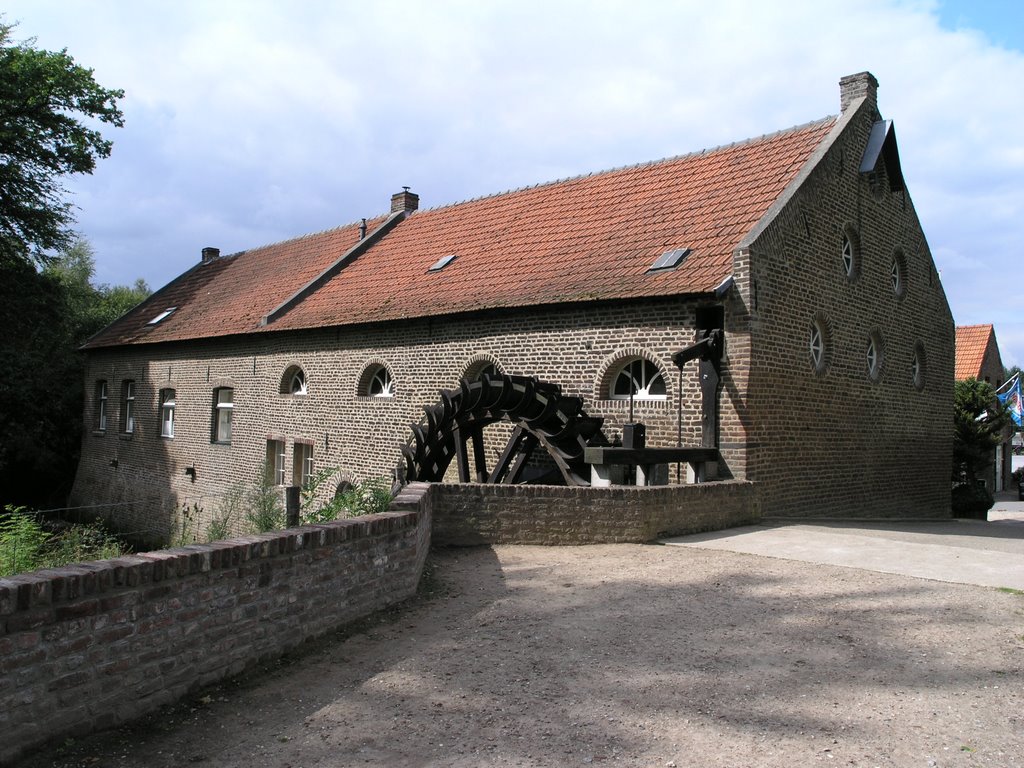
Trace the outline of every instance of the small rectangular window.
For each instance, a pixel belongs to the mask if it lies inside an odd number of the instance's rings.
[[[154,325],[158,324],[172,314],[178,307],[170,307],[161,312],[147,323],[147,325]]]
[[[164,389],[160,391],[161,436],[170,438],[174,438],[174,428],[176,401],[176,394],[174,389]]]
[[[126,379],[123,383],[123,417],[122,426],[124,434],[133,434],[135,425],[135,381]]]
[[[266,472],[267,482],[272,485],[284,485],[285,477],[285,443],[281,440],[271,439],[267,441],[266,454]]]
[[[233,388],[223,387],[215,390],[214,427],[214,442],[230,444],[232,439],[233,393]]]
[[[648,272],[665,271],[677,268],[686,258],[691,253],[691,249],[687,248],[677,248],[665,252],[659,256],[648,270]]]
[[[301,487],[305,487],[311,479],[313,474],[313,444],[295,442],[293,450],[293,485]]]
[[[108,394],[107,383],[104,379],[96,383],[96,429],[104,432],[107,428],[107,404]]]

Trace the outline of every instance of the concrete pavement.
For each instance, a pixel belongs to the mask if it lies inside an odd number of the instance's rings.
[[[1024,502],[1016,501],[1015,494],[1001,494],[987,521],[954,520],[930,522],[864,522],[842,521],[773,522],[721,531],[666,539],[661,542],[667,545],[706,548],[862,569],[941,581],[1024,590]]]

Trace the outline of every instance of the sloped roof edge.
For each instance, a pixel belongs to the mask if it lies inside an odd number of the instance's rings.
[[[853,120],[858,116],[864,105],[870,101],[868,97],[862,96],[850,104],[849,108],[839,116],[825,119],[835,119],[836,123],[828,135],[816,148],[802,168],[777,198],[757,223],[737,245],[737,251],[750,247],[789,203]],[[871,101],[870,106],[874,110],[875,104]]]

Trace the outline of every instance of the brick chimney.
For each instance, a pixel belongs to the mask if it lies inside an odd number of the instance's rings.
[[[203,247],[202,252],[201,263],[206,264],[216,260],[220,255],[220,249],[213,247]]]
[[[391,213],[402,212],[410,213],[418,210],[419,196],[409,191],[409,187],[402,187],[403,191],[392,195],[391,202]]]
[[[853,101],[866,96],[870,104],[877,112],[877,95],[878,81],[869,71],[858,73],[840,78],[841,104],[841,113],[845,113]]]

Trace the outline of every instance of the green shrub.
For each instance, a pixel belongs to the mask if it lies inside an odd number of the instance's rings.
[[[260,533],[283,528],[285,521],[285,510],[280,491],[272,484],[266,466],[260,469],[253,484],[246,497],[247,507],[245,518],[249,529],[254,532]]]
[[[58,567],[74,563],[119,557],[129,550],[117,537],[107,531],[102,522],[98,520],[90,524],[74,524],[56,533],[47,532],[36,514],[24,508],[7,506],[0,520],[0,577],[47,567]]]
[[[189,505],[183,502],[178,518],[176,529],[169,543],[170,547],[180,547],[196,543],[199,539],[199,520],[204,510],[196,503]]]
[[[52,535],[43,529],[36,515],[23,507],[7,505],[0,519],[0,577],[33,570],[43,567],[43,550]]]
[[[311,477],[302,488],[300,492],[300,516],[303,524],[314,524],[336,519],[342,511],[337,495],[325,504],[319,502],[318,493],[321,487],[337,473],[337,468],[331,467],[322,470]]]
[[[391,482],[386,478],[377,478],[353,485],[334,498],[341,512],[347,517],[352,517],[378,513],[387,511],[393,498],[391,490]]]
[[[232,520],[237,519],[245,505],[246,490],[243,484],[235,484],[221,497],[217,512],[208,524],[205,533],[205,540],[209,542],[222,540],[228,538],[231,534],[231,526]]]
[[[102,521],[98,520],[88,525],[76,524],[52,536],[44,554],[45,564],[51,568],[76,563],[120,557],[128,551],[124,544],[115,536],[107,531]]]
[[[964,483],[953,487],[952,493],[952,508],[953,516],[957,518],[987,519],[987,512],[994,504],[994,499],[991,493],[980,483]]]

